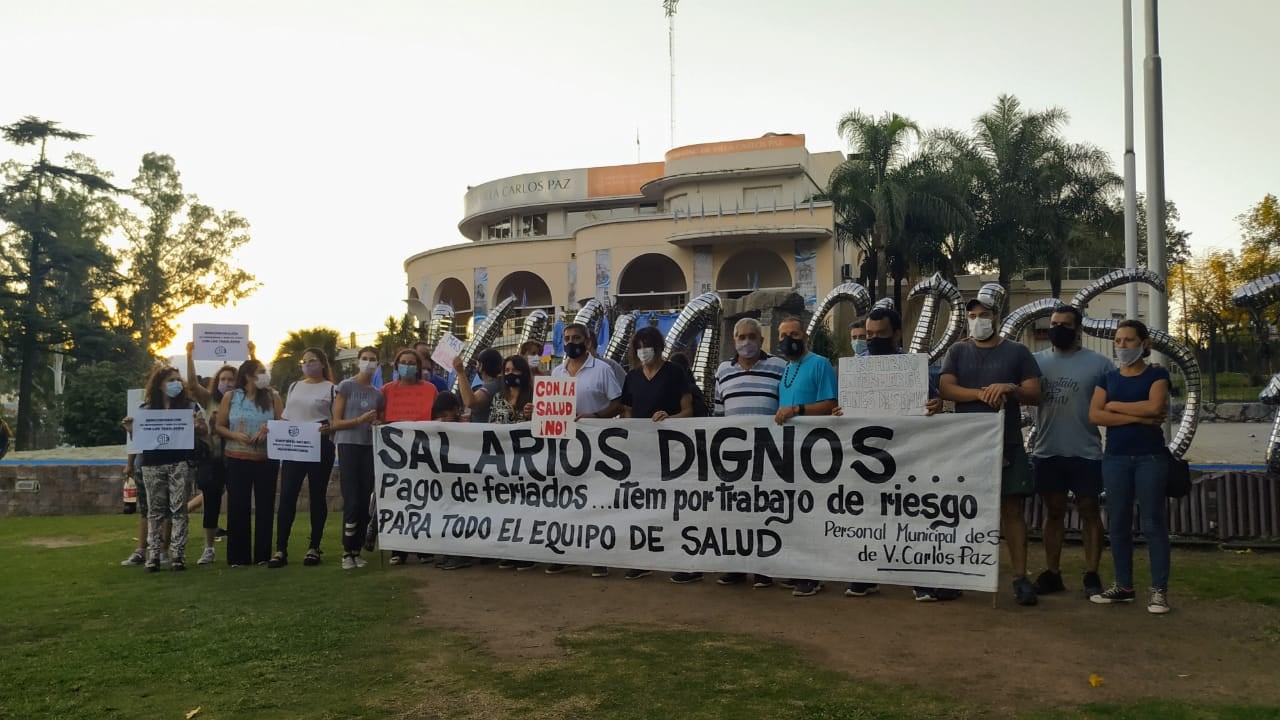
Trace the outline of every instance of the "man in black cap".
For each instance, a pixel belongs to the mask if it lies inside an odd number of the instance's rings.
[[[1015,598],[1019,605],[1037,605],[1038,599],[1033,583],[1027,578],[1027,528],[1025,518],[1025,501],[1035,490],[1021,431],[1021,405],[1038,405],[1041,393],[1039,366],[1030,351],[1019,343],[1003,339],[997,332],[1000,308],[1004,298],[1004,290],[999,284],[989,283],[981,288],[977,297],[967,303],[969,341],[955,344],[948,352],[943,364],[940,386],[942,398],[956,402],[956,412],[996,412],[1005,409],[1003,448],[1001,531],[1007,545],[1014,577],[1013,584]]]

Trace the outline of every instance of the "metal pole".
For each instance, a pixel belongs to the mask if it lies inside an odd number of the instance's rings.
[[[669,136],[669,148],[675,147],[675,55],[674,51],[675,45],[675,17],[678,0],[666,0],[664,6],[669,26],[669,67],[670,71],[669,86],[669,119],[670,123]]]
[[[1167,277],[1165,250],[1164,140],[1163,136],[1161,60],[1159,49],[1157,0],[1145,0],[1146,54],[1144,65],[1146,140],[1146,191],[1148,269],[1163,278]],[[1149,327],[1167,331],[1167,298],[1165,293],[1149,289],[1150,305],[1148,323]]]
[[[1136,161],[1134,149],[1134,124],[1132,67],[1133,59],[1132,0],[1123,0],[1123,31],[1124,35],[1123,50],[1124,67],[1123,72],[1125,150],[1123,160],[1124,182],[1124,225],[1125,263],[1127,268],[1138,267],[1136,181]],[[1126,317],[1135,319],[1139,316],[1138,303],[1138,289],[1136,284],[1130,283],[1125,286],[1126,302]]]

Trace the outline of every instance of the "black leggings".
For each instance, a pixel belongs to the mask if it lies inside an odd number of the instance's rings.
[[[350,553],[357,553],[361,550],[370,519],[370,503],[374,482],[374,459],[372,445],[338,444],[337,449],[343,507],[343,548]]]
[[[207,468],[202,468],[200,472],[203,482],[201,489],[203,498],[203,529],[215,529],[219,527],[219,519],[221,514],[223,494],[226,488],[227,471],[224,459],[219,457],[211,460]]]
[[[247,565],[266,561],[270,558],[276,482],[279,466],[278,461],[266,460],[258,461],[227,458],[227,540],[226,557],[230,565]]]
[[[281,492],[277,520],[276,550],[287,554],[292,526],[296,517],[297,505],[304,478],[308,481],[311,533],[308,548],[319,548],[327,518],[327,491],[334,462],[335,448],[331,440],[322,436],[320,461],[313,463],[286,461],[281,462]]]

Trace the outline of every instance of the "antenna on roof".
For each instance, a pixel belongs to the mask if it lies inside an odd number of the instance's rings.
[[[669,118],[670,122],[669,147],[675,147],[675,71],[674,56],[675,18],[678,0],[663,0],[664,13],[668,20],[669,36],[669,59],[670,77]]]

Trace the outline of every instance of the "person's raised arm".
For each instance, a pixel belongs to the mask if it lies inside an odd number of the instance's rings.
[[[209,404],[212,399],[212,395],[208,389],[199,384],[193,356],[194,346],[194,342],[188,342],[186,346],[186,362],[188,385],[188,389],[193,399],[203,406]]]

